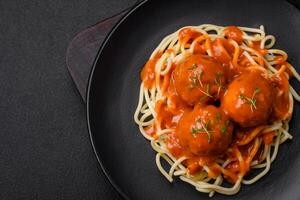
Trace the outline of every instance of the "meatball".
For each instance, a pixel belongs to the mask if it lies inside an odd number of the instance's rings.
[[[267,78],[265,73],[258,70],[253,70],[243,73],[234,79],[229,85],[227,90],[224,95],[222,99],[222,107],[227,115],[228,114],[233,121],[237,122],[240,126],[245,127],[249,127],[258,125],[263,124],[267,122],[269,117],[272,110],[272,103],[273,89],[271,81]]]
[[[219,95],[221,89],[224,88],[225,82],[224,70],[221,64],[212,58],[208,56],[200,55],[192,55],[187,57],[184,61],[177,66],[173,73],[174,83],[177,92],[181,99],[185,101],[188,105],[193,105],[198,102],[202,102],[204,103],[215,98]]]
[[[193,154],[202,156],[213,155],[218,155],[225,151],[228,147],[231,142],[233,126],[229,119],[222,110],[212,105],[204,106],[200,106],[200,104],[195,106],[193,111],[185,113],[180,120],[176,128],[176,132],[175,132],[181,146]]]

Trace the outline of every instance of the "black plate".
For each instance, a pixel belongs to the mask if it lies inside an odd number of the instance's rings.
[[[236,25],[252,27],[257,27],[261,24],[265,25],[267,33],[275,35],[277,40],[276,47],[284,50],[288,53],[290,62],[300,71],[300,41],[300,12],[286,1],[230,0],[223,1],[215,0],[207,0],[173,1],[151,1],[140,4],[127,15],[113,30],[99,51],[90,78],[87,101],[87,111],[91,140],[100,165],[107,176],[116,189],[127,199],[168,199],[172,200],[183,199],[210,199],[208,195],[196,192],[193,187],[178,180],[171,184],[158,171],[155,164],[155,154],[150,145],[140,133],[133,119],[133,115],[137,105],[140,82],[139,72],[153,50],[166,35],[175,31],[182,26],[209,23],[220,25]],[[295,108],[293,118],[291,122],[291,133],[295,136],[293,140],[282,145],[277,158],[271,167],[271,171],[257,183],[249,186],[243,185],[240,192],[234,196],[226,196],[218,194],[213,197],[214,200],[225,199],[270,199],[275,200],[300,199],[300,136],[297,132],[300,128],[299,103],[295,103]],[[295,88],[300,92],[300,86]]]

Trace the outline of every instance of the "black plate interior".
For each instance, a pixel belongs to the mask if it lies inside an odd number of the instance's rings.
[[[158,1],[154,0],[141,4],[126,17],[112,32],[99,52],[90,79],[88,99],[88,118],[92,142],[99,160],[108,177],[122,194],[129,199],[168,199],[172,200],[183,199],[210,199],[207,194],[202,194],[195,191],[193,187],[178,180],[171,184],[158,171],[155,164],[155,153],[148,142],[143,138],[133,120],[133,115],[137,105],[140,82],[139,71],[154,49],[166,35],[175,31],[182,26],[209,23],[220,25],[236,25],[252,27],[257,27],[261,24],[265,25],[267,33],[275,35],[277,40],[276,47],[284,50],[288,53],[290,62],[300,71],[300,38],[300,14],[298,10],[286,1],[232,0],[222,0]],[[300,128],[300,122],[299,103],[296,103],[290,131],[294,136],[293,141],[282,145],[277,158],[271,167],[271,171],[260,181],[250,186],[243,185],[241,191],[237,195],[228,197],[218,194],[213,197],[214,200],[225,199],[247,199],[251,200],[264,199],[281,200],[300,199],[300,137],[297,132]],[[300,87],[296,85],[296,90],[300,91]]]

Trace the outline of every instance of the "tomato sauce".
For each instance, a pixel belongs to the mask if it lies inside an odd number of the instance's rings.
[[[140,75],[141,79],[143,82],[145,87],[149,89],[150,89],[154,86],[155,80],[155,67],[156,63],[161,56],[162,55],[161,53],[157,53],[154,57],[154,58],[147,61],[142,70]]]
[[[274,85],[275,94],[273,110],[272,117],[274,121],[277,120],[282,120],[286,119],[291,116],[289,115],[292,113],[289,113],[290,104],[289,97],[289,87],[288,76],[284,73],[282,73],[276,76],[275,76],[273,81]]]
[[[234,26],[229,26],[225,28],[224,31],[225,38],[231,39],[235,41],[239,44],[242,44],[243,39],[242,36],[243,35],[241,30],[238,27]]]
[[[185,28],[183,29],[182,29],[179,33],[178,37],[180,42],[189,42],[194,39],[202,35],[201,33],[197,31],[190,28]]]

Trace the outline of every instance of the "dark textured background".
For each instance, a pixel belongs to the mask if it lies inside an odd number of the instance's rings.
[[[99,168],[91,147],[86,126],[85,106],[68,73],[65,61],[65,55],[68,44],[76,33],[97,22],[133,4],[136,0],[116,0],[112,1],[96,0],[82,0],[72,1],[50,0],[46,1],[35,0],[25,1],[9,0],[5,1],[0,0],[0,199],[119,199],[117,194],[111,187]]]

